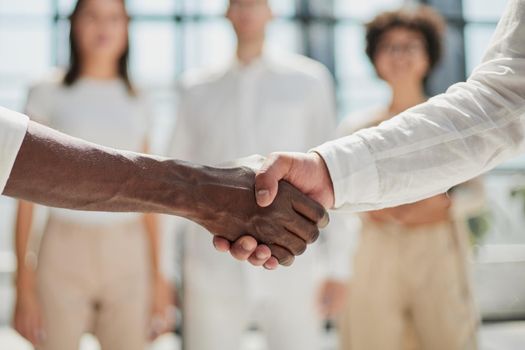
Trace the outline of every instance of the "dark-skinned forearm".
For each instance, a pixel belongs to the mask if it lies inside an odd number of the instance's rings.
[[[124,212],[154,212],[191,217],[196,216],[192,198],[204,172],[204,168],[184,163],[128,152],[122,152],[103,147],[70,137],[35,123],[30,124],[4,192],[5,195],[50,206],[82,210]]]
[[[158,213],[182,216],[199,224],[215,235],[234,241],[247,234],[251,235],[260,242],[268,245],[272,253],[281,264],[290,264],[295,256],[305,251],[307,243],[313,243],[319,235],[317,224],[326,221],[326,213],[323,207],[286,182],[279,183],[278,193],[272,205],[263,208],[257,205],[255,198],[255,171],[247,166],[224,169],[201,166],[183,162],[106,148],[64,135],[35,123],[30,124],[3,194],[49,206],[73,209],[97,211]]]

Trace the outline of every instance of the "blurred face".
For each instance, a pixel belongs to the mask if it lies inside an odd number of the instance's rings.
[[[89,57],[99,59],[104,59],[117,61],[123,54],[127,47],[128,33],[128,18],[123,0],[85,0],[75,20],[73,31],[79,52],[82,57]]]
[[[230,0],[229,7],[227,13],[227,17],[231,22],[239,40],[259,39],[264,37],[266,26],[273,16],[267,0]]]
[[[426,45],[423,35],[418,32],[403,28],[394,28],[383,34],[377,48],[374,63],[378,75],[388,83],[394,85],[408,81],[422,83],[429,69],[429,60],[426,51]]]

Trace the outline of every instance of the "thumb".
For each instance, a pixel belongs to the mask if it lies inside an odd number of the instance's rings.
[[[291,167],[291,160],[290,158],[280,154],[274,154],[269,156],[255,177],[255,183],[256,199],[259,206],[266,207],[272,204],[277,194],[279,181],[287,176]]]

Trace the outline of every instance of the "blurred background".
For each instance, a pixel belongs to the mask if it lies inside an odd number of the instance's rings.
[[[444,59],[426,85],[429,95],[441,93],[452,83],[463,81],[480,61],[507,0],[423,0],[419,1],[385,0],[276,0],[271,2],[276,17],[268,30],[268,42],[275,49],[303,54],[321,62],[329,69],[335,79],[339,122],[354,111],[374,105],[386,104],[390,97],[388,87],[377,76],[365,53],[363,24],[382,11],[398,8],[403,5],[421,3],[433,6],[444,16],[448,24]],[[224,16],[228,0],[127,0],[130,16],[130,68],[132,79],[141,90],[146,92],[153,106],[152,152],[162,153],[170,136],[165,132],[174,126],[177,105],[175,90],[177,80],[186,70],[219,65],[228,61],[234,53],[235,37],[230,25]],[[484,178],[489,207],[490,230],[476,244],[475,283],[477,300],[484,322],[480,335],[481,349],[524,349],[525,343],[525,312],[525,158],[515,160],[496,169]],[[67,65],[69,57],[68,47],[69,19],[74,0],[0,0],[0,105],[23,112],[29,86],[44,76],[53,68]],[[14,200],[0,198],[0,348],[11,350],[31,348],[10,329],[13,300],[13,272],[16,268],[13,246]],[[157,342],[153,349],[177,349],[180,341],[176,336],[167,336]],[[246,349],[264,349],[254,331],[247,337]],[[175,260],[172,253],[173,245],[168,242],[163,247],[168,261]],[[87,337],[82,349],[96,349],[98,344],[92,339]],[[326,349],[333,349],[334,335],[327,330]]]

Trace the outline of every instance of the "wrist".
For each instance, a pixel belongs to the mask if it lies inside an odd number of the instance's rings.
[[[24,295],[30,292],[33,292],[36,288],[36,275],[32,272],[27,272],[25,273],[18,273],[15,277],[15,283],[17,295]]]
[[[206,223],[215,222],[219,212],[223,212],[225,207],[231,204],[231,198],[224,195],[228,192],[235,192],[242,188],[249,189],[253,193],[255,175],[252,170],[243,167],[225,169],[203,166],[182,161],[163,159],[156,159],[152,157],[144,156],[137,163],[134,179],[129,184],[130,188],[125,191],[134,195],[133,200],[140,203],[143,211],[155,212],[183,217],[206,227]],[[247,170],[253,173],[251,177],[246,176]]]
[[[203,181],[203,177],[204,167],[180,161],[164,159],[158,159],[147,156],[143,156],[135,162],[134,175],[123,192],[129,194],[131,203],[138,203],[140,207],[140,211],[175,215],[187,218],[191,218],[196,215],[198,206],[194,203],[198,200],[198,188]]]
[[[311,151],[309,155],[314,168],[313,170],[313,174],[316,174],[316,177],[319,181],[319,187],[322,192],[323,204],[326,208],[333,208],[335,204],[334,186],[331,178],[329,170],[325,161],[321,155],[315,151]]]
[[[197,223],[215,233],[213,225],[220,219],[232,212],[224,209],[232,205],[231,194],[247,191],[253,196],[253,202],[255,206],[254,184],[255,174],[252,170],[242,167],[227,169],[216,168],[197,165],[181,161],[164,159],[155,159],[154,157],[142,156],[136,162],[135,171],[124,192],[131,194],[131,202],[138,203],[142,211],[154,212],[179,216]],[[247,176],[250,171],[252,176]]]

